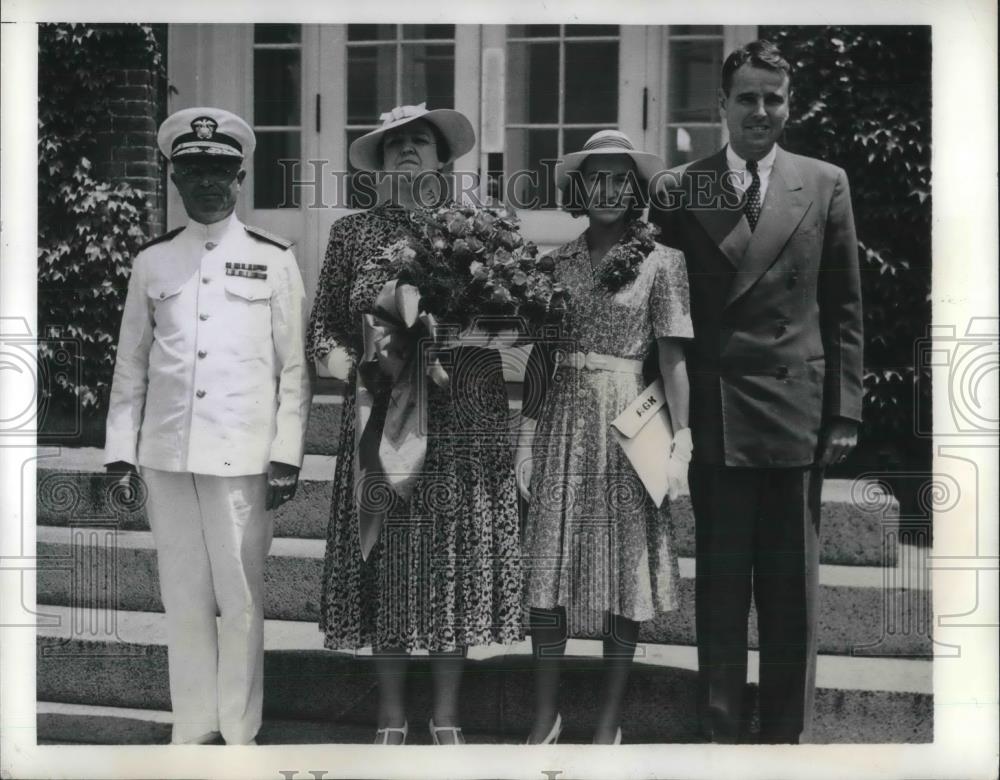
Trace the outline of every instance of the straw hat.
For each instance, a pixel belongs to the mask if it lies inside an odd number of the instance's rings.
[[[441,109],[427,110],[425,102],[414,106],[398,106],[380,116],[381,126],[354,141],[349,147],[349,160],[354,167],[362,170],[375,171],[381,168],[380,144],[385,133],[420,118],[435,126],[446,140],[451,155],[442,163],[448,163],[472,149],[475,143],[475,135],[471,123],[462,113],[451,109]]]
[[[661,158],[654,154],[636,150],[628,136],[619,130],[605,129],[594,133],[586,142],[582,150],[565,155],[556,168],[556,184],[564,192],[569,183],[571,173],[580,169],[587,158],[593,155],[628,155],[634,161],[638,175],[647,182],[651,181],[657,173],[665,169],[665,164]]]

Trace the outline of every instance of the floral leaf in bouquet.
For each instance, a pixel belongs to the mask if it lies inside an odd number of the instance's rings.
[[[385,251],[401,282],[415,285],[421,292],[421,307],[442,321],[454,323],[464,328],[481,318],[525,317],[531,323],[550,321],[565,310],[566,294],[553,280],[554,263],[550,257],[539,258],[537,246],[521,236],[517,219],[492,209],[453,205],[429,212],[415,212],[411,215],[410,230]]]

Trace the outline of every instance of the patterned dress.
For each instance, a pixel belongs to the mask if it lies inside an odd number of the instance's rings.
[[[516,489],[508,432],[508,400],[499,353],[494,350],[461,346],[443,357],[452,381],[444,390],[427,380],[428,442],[424,467],[409,500],[395,499],[383,526],[379,540],[366,561],[361,558],[354,482],[355,380],[353,369],[344,403],[323,576],[320,628],[330,649],[354,649],[365,646],[443,651],[495,642],[508,643],[522,638],[522,575]],[[409,223],[405,210],[380,205],[368,211],[342,218],[332,225],[308,334],[307,351],[311,360],[326,355],[334,346],[345,346],[356,359],[361,352],[361,314],[370,311],[379,290],[391,277],[381,252]]]
[[[677,566],[671,543],[672,532],[668,500],[657,510],[609,429],[611,423],[645,386],[641,375],[560,365],[549,384],[540,413],[534,449],[531,497],[526,522],[524,554],[527,568],[526,606],[543,608],[566,607],[570,633],[577,636],[601,633],[605,611],[641,622],[676,606]],[[692,337],[686,269],[682,252],[659,245],[642,262],[636,279],[615,293],[596,285],[585,234],[554,251],[556,277],[569,290],[569,309],[563,331],[565,349],[642,360],[649,354],[656,337]]]

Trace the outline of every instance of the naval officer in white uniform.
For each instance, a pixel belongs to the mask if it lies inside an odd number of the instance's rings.
[[[243,160],[252,154],[255,141],[251,128],[233,113],[213,108],[189,108],[169,116],[158,131],[158,146],[172,164],[171,178],[181,195],[189,220],[185,226],[149,242],[135,257],[122,321],[107,423],[105,464],[128,480],[138,470],[148,489],[147,511],[157,548],[161,593],[166,613],[174,743],[210,743],[253,744],[261,723],[263,692],[263,568],[272,537],[272,510],[294,495],[301,461],[311,392],[304,354],[306,303],[302,279],[288,241],[241,223],[233,213],[244,176]]]

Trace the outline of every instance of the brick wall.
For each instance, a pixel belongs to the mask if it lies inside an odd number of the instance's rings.
[[[98,148],[95,163],[98,176],[126,182],[147,194],[151,214],[147,234],[151,237],[165,232],[166,216],[166,163],[158,149],[156,141],[157,129],[165,114],[165,87],[151,70],[133,62],[126,64],[116,72],[111,92],[111,103],[107,126],[97,132]]]

